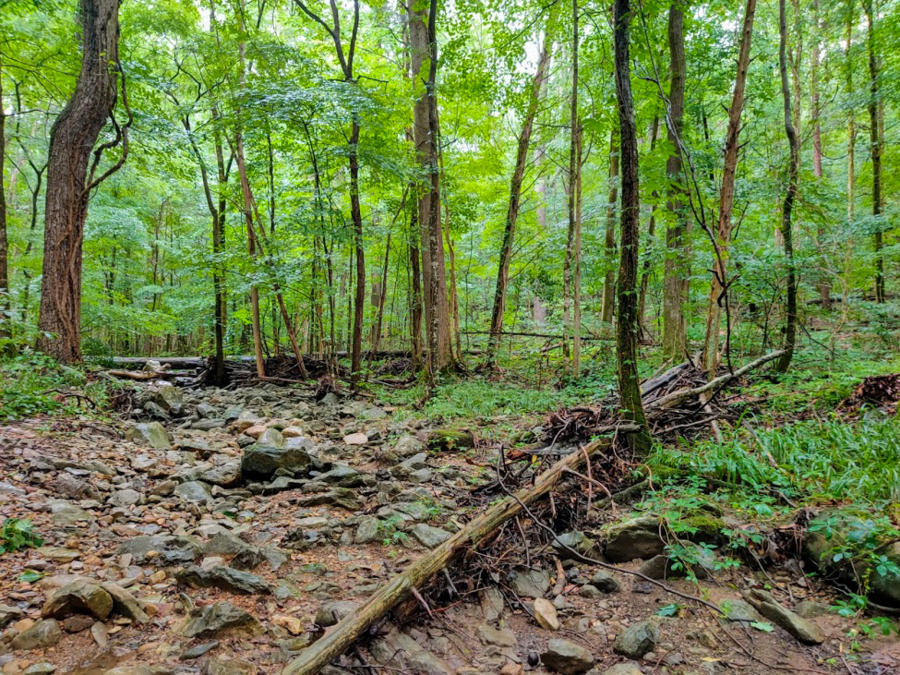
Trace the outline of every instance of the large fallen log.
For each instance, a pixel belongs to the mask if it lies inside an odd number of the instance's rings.
[[[551,490],[567,471],[576,469],[593,455],[611,446],[612,439],[601,439],[584,446],[583,451],[566,455],[545,472],[538,476],[533,484],[504,499],[473,520],[438,547],[420,557],[399,574],[383,585],[357,611],[343,619],[319,640],[305,650],[282,670],[282,675],[312,675],[343,653],[371,626],[432,576],[440,571],[456,556],[464,550],[477,547],[496,531],[499,526],[522,511],[524,505],[528,505]],[[624,423],[606,430],[621,433],[631,433],[639,430],[636,425]]]

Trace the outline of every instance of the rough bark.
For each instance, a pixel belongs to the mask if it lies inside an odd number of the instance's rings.
[[[516,160],[511,181],[507,214],[501,247],[491,320],[490,337],[487,356],[487,364],[492,367],[495,363],[503,326],[503,317],[505,311],[509,270],[512,255],[516,221],[518,216],[522,186],[534,120],[537,112],[541,89],[545,78],[550,58],[550,38],[548,29],[545,34],[537,69],[533,80],[530,99],[527,107],[518,141]]]
[[[734,200],[735,180],[740,146],[739,137],[741,126],[741,115],[744,103],[747,71],[749,66],[753,24],[757,0],[746,0],[738,59],[736,80],[731,103],[728,113],[728,124],[725,143],[722,183],[720,195],[717,230],[715,234],[716,253],[713,263],[713,276],[711,284],[706,324],[706,334],[701,359],[702,367],[713,375],[719,361],[720,321],[723,307],[727,300],[725,283],[727,270],[728,251],[732,232],[732,213]]]
[[[359,196],[359,180],[358,147],[360,128],[358,123],[354,116],[349,144],[350,191],[351,213],[351,220],[353,224],[355,257],[356,281],[351,357],[351,376],[354,381],[358,379],[361,369],[363,324],[364,320],[365,288],[366,278],[362,220]]]
[[[668,15],[668,41],[670,56],[670,85],[667,127],[667,137],[671,151],[666,163],[668,190],[667,209],[670,215],[667,220],[662,321],[662,349],[665,358],[681,359],[685,354],[687,345],[684,306],[687,296],[689,279],[687,259],[689,255],[686,242],[687,224],[684,202],[685,193],[683,184],[681,152],[678,145],[682,136],[686,66],[681,0],[673,0]]]
[[[647,232],[647,244],[642,264],[640,283],[639,288],[638,317],[641,333],[646,333],[645,314],[645,308],[651,270],[650,250],[655,239],[656,227],[656,209],[659,192],[653,189],[651,196],[650,213]],[[657,113],[654,117],[651,127],[650,142],[650,153],[655,149],[659,127],[659,117]]]
[[[616,132],[613,128],[610,133],[609,168],[609,176],[608,197],[605,230],[605,262],[606,270],[603,289],[602,300],[601,320],[605,323],[612,324],[615,302],[615,268],[616,246],[615,237],[616,205],[618,198],[619,174],[619,149],[616,143]]]
[[[852,234],[855,216],[855,144],[856,136],[855,113],[851,107],[848,113],[847,170],[847,223],[850,234],[844,248],[844,265],[842,285],[842,309],[845,319],[848,311],[849,301],[851,263],[853,251],[853,238]],[[849,97],[853,92],[853,73],[851,49],[852,45],[852,35],[854,20],[854,0],[848,0],[845,40],[845,48],[846,92]]]
[[[874,283],[875,301],[882,304],[886,301],[885,288],[883,247],[882,200],[882,123],[880,117],[879,68],[875,30],[875,13],[873,0],[865,0],[863,6],[867,19],[867,49],[869,78],[869,95],[868,108],[870,127],[870,147],[872,163],[873,184],[872,210],[874,231],[873,238],[875,273]]]
[[[8,263],[7,213],[4,174],[6,152],[5,141],[5,126],[6,116],[3,101],[2,74],[2,61],[0,61],[0,338],[9,337],[10,333],[8,325],[10,306],[10,295]]]
[[[616,326],[617,374],[620,402],[626,418],[634,422],[642,429],[634,438],[635,444],[642,450],[649,450],[650,438],[641,397],[641,387],[637,367],[638,326],[637,305],[637,286],[639,239],[639,215],[638,146],[630,79],[629,26],[631,15],[630,0],[614,0],[614,55],[621,162],[620,264],[617,286],[617,322]]]
[[[580,135],[578,111],[578,88],[579,16],[578,0],[572,0],[572,60],[570,106],[570,151],[568,177],[569,189],[567,206],[568,212],[568,239],[570,247],[570,254],[567,258],[568,264],[565,271],[569,277],[568,284],[573,306],[571,325],[567,327],[573,341],[572,362],[573,374],[577,377],[580,367],[580,324],[580,296],[580,249],[581,245],[580,218]]]
[[[788,74],[787,51],[787,30],[785,0],[779,0],[779,65],[783,103],[785,131],[789,148],[788,185],[783,203],[780,230],[787,264],[786,283],[786,316],[784,338],[784,350],[775,367],[778,372],[786,372],[792,360],[796,337],[797,317],[797,286],[793,252],[792,225],[792,214],[797,192],[800,159],[799,150],[799,142],[793,120],[791,106],[791,93]]]
[[[69,363],[81,360],[80,336],[82,250],[83,232],[88,206],[88,168],[92,149],[115,103],[117,95],[116,64],[118,60],[118,0],[81,0],[79,13],[81,20],[82,54],[81,67],[74,93],[51,128],[45,209],[45,240],[42,273],[38,348],[63,362]]]
[[[820,0],[813,0],[813,23],[815,30],[812,45],[810,83],[812,137],[813,145],[813,169],[816,180],[821,183],[823,176],[821,119],[821,105],[819,85],[819,77],[822,36],[824,29],[821,19],[821,9]],[[820,277],[817,286],[821,305],[825,311],[831,311],[831,278],[825,248],[826,229],[824,221],[820,218],[816,232],[816,244],[819,255],[822,260],[819,271]]]

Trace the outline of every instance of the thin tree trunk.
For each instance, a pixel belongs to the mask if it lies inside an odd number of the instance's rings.
[[[799,144],[791,113],[791,99],[787,59],[787,29],[785,0],[779,0],[779,66],[784,109],[784,123],[790,151],[789,158],[788,185],[782,208],[782,218],[780,227],[787,264],[786,292],[787,296],[784,342],[784,353],[780,356],[775,368],[778,372],[786,372],[792,359],[796,337],[797,315],[797,287],[793,253],[792,226],[792,213],[798,187],[798,177],[800,160],[799,151]]]
[[[870,140],[873,180],[872,214],[874,223],[873,245],[875,256],[875,277],[874,281],[875,301],[882,304],[886,301],[885,288],[883,246],[882,199],[882,144],[881,131],[882,125],[879,112],[880,106],[879,81],[879,65],[875,39],[875,28],[874,23],[876,16],[872,0],[866,0],[863,4],[867,19],[867,49],[870,80],[870,96],[868,104],[870,123]]]
[[[581,361],[581,272],[582,228],[582,139],[583,129],[579,124],[576,134],[576,169],[574,190],[575,194],[575,221],[573,251],[573,315],[572,334],[573,340],[572,365],[573,375],[579,378]]]
[[[6,151],[5,123],[6,119],[5,108],[3,101],[2,76],[3,78],[2,61],[0,59],[0,338],[10,337],[9,321],[10,301],[10,293],[8,263],[7,211],[4,178]]]
[[[680,359],[686,354],[687,345],[684,306],[686,301],[689,279],[689,254],[687,246],[687,221],[684,202],[685,190],[683,183],[681,151],[678,145],[682,135],[686,70],[682,7],[681,0],[673,0],[670,6],[668,21],[668,40],[670,56],[670,86],[667,131],[667,138],[672,149],[666,163],[668,201],[667,208],[671,215],[667,221],[664,272],[662,350],[665,358]]]
[[[351,376],[355,382],[359,377],[361,369],[362,347],[362,337],[364,317],[365,293],[365,259],[363,239],[363,228],[359,196],[359,182],[358,147],[360,126],[354,117],[349,144],[350,191],[351,211],[351,218],[354,230],[354,240],[356,271],[356,288],[354,310],[351,359]]]
[[[629,26],[631,15],[630,0],[614,0],[614,54],[621,161],[621,183],[620,262],[617,289],[617,307],[618,313],[616,329],[617,372],[620,403],[626,417],[640,426],[641,430],[633,439],[635,446],[642,451],[649,451],[650,437],[641,397],[641,386],[637,366],[638,323],[637,308],[637,285],[639,242],[639,197],[637,136],[630,79]]]
[[[572,300],[572,323],[566,326],[566,332],[573,338],[572,366],[573,374],[577,377],[580,367],[580,332],[576,325],[576,321],[580,321],[580,308],[575,306],[580,300],[578,285],[580,258],[580,225],[577,206],[580,178],[580,164],[578,100],[579,11],[578,0],[572,0],[572,59],[570,101],[570,147],[568,177],[569,186],[567,207],[568,211],[567,264],[564,269],[569,293]]]
[[[490,335],[486,360],[488,367],[494,367],[496,360],[496,356],[503,327],[503,318],[505,310],[509,269],[512,256],[515,227],[519,209],[522,183],[526,166],[531,135],[543,84],[550,59],[550,31],[546,30],[536,72],[534,77],[529,101],[518,142],[516,161],[511,181],[506,221],[501,247],[491,320]]]
[[[821,184],[823,176],[822,152],[821,115],[821,107],[819,87],[819,76],[821,45],[824,28],[821,19],[821,11],[820,0],[813,0],[813,24],[815,28],[812,47],[810,77],[813,137],[813,170],[817,182]],[[820,219],[816,232],[816,243],[818,252],[822,262],[819,271],[821,277],[817,285],[821,304],[825,311],[831,311],[831,283],[829,266],[826,261],[827,257],[824,250],[826,233],[824,222]]]
[[[845,322],[849,311],[849,297],[851,264],[853,252],[853,239],[852,235],[855,217],[855,142],[856,136],[855,113],[852,107],[848,111],[847,172],[847,226],[848,236],[844,246],[844,265],[842,287],[842,315]],[[853,74],[851,49],[852,45],[852,33],[854,21],[854,0],[848,0],[845,43],[846,73],[846,92],[848,96],[853,94]]]
[[[228,171],[225,164],[221,132],[217,125],[214,130],[214,138],[217,172],[218,207],[211,214],[213,219],[212,236],[212,245],[214,258],[213,269],[214,301],[214,330],[215,352],[214,383],[221,387],[225,382],[225,366],[224,349],[227,299],[224,274],[219,260],[224,250],[225,240]],[[214,123],[218,124],[220,117],[217,108],[214,104],[212,114]]]
[[[114,105],[117,96],[116,65],[118,61],[118,0],[81,0],[79,14],[81,21],[82,54],[81,69],[73,95],[53,125],[50,140],[45,212],[45,241],[42,274],[38,348],[63,362],[69,363],[81,360],[80,338],[82,247],[84,223],[86,219],[90,187],[88,168],[92,149]]]
[[[729,119],[725,145],[722,184],[720,195],[717,231],[715,237],[716,252],[713,263],[713,271],[706,324],[706,334],[701,358],[702,368],[714,376],[719,361],[720,316],[727,300],[726,278],[728,254],[732,230],[731,216],[733,208],[736,172],[738,163],[740,124],[744,102],[747,71],[749,66],[753,24],[757,0],[746,0],[734,91],[728,114]]]
[[[638,308],[638,320],[641,331],[645,331],[645,307],[651,269],[650,251],[655,238],[656,205],[659,195],[658,191],[653,190],[651,196],[650,213],[647,232],[648,236],[644,257],[642,263]],[[659,114],[654,116],[651,128],[650,143],[650,150],[652,154],[656,144],[659,126]]]
[[[373,328],[372,343],[372,350],[373,354],[378,351],[382,334],[383,317],[387,288],[388,267],[389,263],[391,240],[391,233],[388,231],[385,247],[385,254],[379,295],[377,301],[377,307],[375,324]]]
[[[614,127],[610,132],[609,171],[609,180],[607,209],[605,229],[605,263],[606,271],[604,281],[602,300],[601,320],[605,323],[612,324],[615,302],[615,260],[617,251],[615,238],[616,206],[618,198],[619,174],[619,149],[616,144],[616,131]]]

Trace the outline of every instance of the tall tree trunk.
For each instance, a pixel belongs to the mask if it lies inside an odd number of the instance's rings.
[[[650,213],[647,232],[648,236],[642,266],[639,290],[638,315],[640,330],[645,332],[645,307],[651,269],[650,249],[653,245],[655,238],[656,205],[659,195],[658,191],[653,190],[651,196]],[[659,126],[659,114],[654,116],[651,128],[650,143],[651,154],[655,148]]]
[[[602,300],[601,320],[605,323],[612,324],[615,302],[615,270],[616,246],[615,237],[616,205],[618,198],[619,172],[619,149],[616,144],[616,131],[614,127],[610,133],[609,168],[609,176],[608,197],[605,230],[605,263],[606,271],[604,281]]]
[[[729,118],[725,144],[722,183],[719,206],[717,231],[715,235],[715,254],[706,325],[706,333],[701,361],[703,368],[713,376],[719,362],[719,341],[721,312],[727,301],[726,277],[728,254],[732,230],[731,216],[733,208],[736,172],[738,163],[740,124],[744,102],[747,71],[749,66],[753,24],[757,0],[746,0],[734,91],[728,114]]]
[[[537,68],[532,85],[531,94],[519,138],[515,165],[511,181],[507,214],[500,254],[491,320],[490,337],[486,362],[489,367],[494,367],[496,360],[496,356],[503,327],[503,318],[505,310],[509,269],[512,256],[515,227],[519,209],[522,183],[526,166],[530,141],[534,119],[536,115],[541,91],[550,59],[550,33],[549,26],[545,33]]]
[[[789,147],[788,185],[782,208],[782,216],[780,228],[787,264],[786,295],[786,318],[784,338],[784,350],[775,367],[778,372],[786,372],[792,359],[796,337],[797,315],[797,287],[793,253],[792,228],[792,213],[798,187],[798,177],[800,160],[798,140],[791,113],[791,93],[788,74],[787,51],[787,29],[785,0],[779,0],[779,66],[784,109],[784,124]]]
[[[581,280],[582,224],[582,140],[583,128],[579,125],[576,130],[575,167],[575,177],[574,186],[575,200],[573,256],[573,295],[573,312],[572,335],[573,340],[572,361],[572,372],[575,377],[580,376],[581,354]]]
[[[664,271],[663,320],[662,350],[665,358],[680,359],[685,355],[687,347],[684,307],[689,283],[687,237],[687,221],[684,202],[685,190],[683,182],[681,151],[678,146],[682,136],[686,66],[683,24],[682,0],[673,0],[670,6],[668,21],[668,40],[670,56],[670,82],[669,105],[667,112],[667,138],[672,149],[666,163],[668,201],[667,206],[670,215],[667,220]]]
[[[568,276],[567,284],[573,306],[572,323],[566,327],[573,340],[572,365],[573,374],[577,377],[580,367],[580,327],[576,327],[576,320],[580,322],[580,308],[574,306],[580,301],[580,289],[576,288],[580,280],[580,249],[581,237],[577,206],[580,178],[580,162],[578,100],[578,90],[579,14],[578,0],[572,0],[572,58],[570,108],[570,147],[568,177],[569,186],[567,207],[568,211],[568,238],[567,263],[563,273]]]
[[[417,158],[426,178],[418,184],[419,206],[418,217],[421,234],[422,271],[424,292],[426,348],[425,363],[429,381],[433,381],[435,374],[448,368],[453,363],[450,339],[450,314],[447,291],[440,206],[440,173],[438,163],[438,128],[435,84],[437,63],[437,49],[435,32],[437,0],[430,0],[427,17],[423,6],[411,1],[408,8],[411,56],[411,73],[414,86],[418,89],[420,80],[424,87],[414,106],[414,130]]]
[[[823,176],[821,120],[821,106],[819,86],[819,76],[822,36],[824,28],[821,18],[821,9],[820,0],[813,0],[813,24],[815,28],[812,44],[810,83],[811,92],[813,156],[813,167],[815,179],[821,184]],[[821,305],[825,311],[831,311],[831,285],[830,272],[824,248],[825,244],[826,230],[824,223],[821,218],[816,231],[816,242],[818,253],[822,261],[819,271],[821,277],[817,285]]]
[[[359,124],[354,116],[349,144],[350,193],[351,209],[351,219],[353,224],[356,274],[356,286],[352,340],[351,363],[351,375],[354,381],[358,380],[361,370],[362,342],[365,296],[365,284],[366,278],[362,220],[359,196],[359,183],[358,146],[360,130]]]
[[[6,119],[5,106],[3,102],[2,74],[2,60],[0,60],[0,338],[9,337],[11,332],[9,329],[10,293],[8,265],[8,250],[6,194],[5,189],[4,175],[6,151],[5,123]]]
[[[118,0],[81,0],[79,14],[81,21],[82,53],[81,69],[73,95],[53,125],[50,138],[45,211],[45,240],[42,273],[38,348],[63,362],[69,363],[80,361],[80,313],[83,227],[87,214],[89,192],[88,167],[92,149],[115,103],[117,94],[116,67],[118,60]]]
[[[614,0],[614,54],[621,160],[620,264],[617,288],[617,323],[616,328],[617,372],[620,403],[626,417],[639,425],[643,430],[633,437],[636,447],[643,451],[649,450],[650,438],[641,398],[640,380],[637,367],[637,350],[638,344],[637,285],[639,243],[639,196],[637,136],[630,79],[629,26],[631,15],[630,0]]]
[[[879,67],[874,24],[876,16],[872,0],[865,0],[863,4],[867,19],[867,50],[870,81],[870,96],[868,104],[870,123],[870,140],[873,180],[872,212],[874,224],[873,244],[875,256],[875,302],[884,303],[886,299],[885,290],[883,246],[882,199],[882,125],[879,112],[881,104],[879,90]]]
[[[214,257],[213,275],[214,295],[214,330],[215,352],[214,383],[220,386],[225,385],[225,365],[224,350],[227,300],[224,276],[219,258],[224,251],[226,218],[228,172],[225,163],[221,132],[216,125],[214,136],[218,183],[217,185],[218,207],[212,215],[213,219],[212,236],[212,245]],[[214,105],[212,114],[214,122],[221,120],[217,109]]]
[[[844,247],[844,265],[842,287],[842,313],[845,319],[849,310],[849,298],[851,263],[853,252],[853,240],[852,235],[855,217],[855,145],[856,135],[855,112],[851,106],[848,112],[847,173],[847,227],[849,234]],[[852,38],[852,34],[854,22],[854,0],[848,0],[845,41],[846,75],[846,92],[848,96],[853,95]]]

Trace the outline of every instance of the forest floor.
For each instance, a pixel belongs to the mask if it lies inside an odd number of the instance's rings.
[[[447,386],[442,399],[426,408],[387,391],[361,396],[329,394],[318,401],[313,387],[266,384],[225,389],[178,390],[160,383],[137,384],[136,410],[105,416],[36,417],[0,425],[0,516],[31,521],[18,532],[3,530],[8,543],[18,534],[23,546],[0,555],[0,665],[3,673],[72,673],[122,675],[153,673],[275,673],[406,564],[442,541],[502,494],[494,481],[502,451],[517,448],[525,482],[549,460],[530,451],[547,416],[533,412],[528,392],[484,381]],[[802,555],[800,523],[805,523],[841,490],[852,500],[848,469],[829,490],[800,489],[821,476],[805,456],[791,455],[783,439],[775,450],[758,450],[758,463],[720,468],[690,463],[715,460],[712,443],[664,466],[656,459],[622,468],[620,487],[638,481],[648,468],[658,476],[645,493],[599,511],[584,505],[604,492],[574,476],[556,490],[553,505],[541,509],[569,545],[616,564],[615,572],[574,561],[528,517],[511,522],[486,550],[466,556],[363,638],[330,672],[472,673],[575,672],[609,673],[900,673],[900,642],[891,622],[848,606],[848,595],[814,575]],[[761,465],[782,472],[767,480],[768,494],[748,501],[746,492],[710,488],[730,472],[748,472]],[[861,425],[837,452],[846,456],[860,439],[900,434],[893,408],[871,420],[857,413],[845,426]],[[748,592],[767,592],[786,612],[762,616],[746,601]],[[675,490],[665,475],[696,475]],[[723,615],[671,591],[717,604]],[[862,467],[860,477],[884,471],[875,464]],[[835,431],[819,429],[833,451]],[[477,409],[487,390],[494,404]],[[898,490],[895,472],[886,489]],[[762,399],[751,387],[744,398]]]

